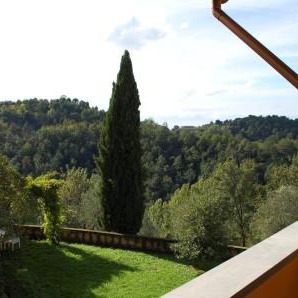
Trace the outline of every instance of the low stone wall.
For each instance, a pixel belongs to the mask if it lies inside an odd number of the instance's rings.
[[[102,246],[137,250],[144,251],[148,251],[166,253],[174,253],[170,248],[171,244],[178,242],[175,240],[170,240],[162,238],[157,238],[133,235],[115,233],[100,231],[82,229],[68,228],[62,228],[60,240],[71,243],[81,243]],[[35,225],[15,225],[15,228],[20,235],[31,240],[41,240],[45,239],[41,226]],[[239,254],[246,250],[246,248],[238,246],[228,245],[228,258]]]
[[[170,246],[171,244],[177,242],[174,240],[170,240],[158,238],[153,238],[141,236],[114,233],[99,231],[81,229],[67,228],[62,228],[60,240],[63,241],[73,243],[81,243],[94,245],[128,249],[157,252],[166,253],[172,253]],[[18,233],[22,236],[28,239],[33,240],[40,240],[45,239],[45,237],[40,226],[34,225],[16,225],[15,227]]]

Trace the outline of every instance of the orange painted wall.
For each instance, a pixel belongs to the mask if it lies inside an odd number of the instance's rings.
[[[274,274],[257,288],[247,295],[246,297],[251,298],[281,298],[285,298],[298,297],[298,257],[297,255],[295,259],[294,259]]]

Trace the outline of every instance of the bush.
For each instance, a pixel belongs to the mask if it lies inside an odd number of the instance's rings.
[[[280,186],[277,190],[269,192],[266,200],[261,206],[258,210],[254,217],[252,225],[252,229],[254,232],[255,237],[255,241],[259,241],[264,239],[268,237],[296,221],[298,217],[298,188],[290,185],[291,186]]]
[[[182,188],[176,191],[168,203],[158,200],[149,209],[149,214],[150,222],[158,232],[160,236],[166,236],[179,241],[172,246],[178,256],[195,262],[200,259],[216,258],[220,259],[225,256],[228,240],[226,224],[227,220],[226,212],[224,212],[224,203],[217,194],[212,179],[202,179],[192,186],[187,184],[182,186]]]
[[[59,240],[59,236],[62,223],[61,204],[61,200],[58,194],[59,187],[61,186],[61,181],[54,178],[55,174],[51,173],[38,177],[34,179],[31,177],[27,177],[27,191],[38,199],[39,205],[42,212],[43,221],[42,226],[45,235],[49,242],[54,244],[58,244]]]
[[[191,187],[187,185],[183,187],[175,193],[170,203],[171,223],[172,236],[180,242],[172,246],[180,257],[189,259],[193,261],[204,258],[208,259],[211,258],[220,259],[225,256],[228,242],[227,230],[225,224],[227,219],[223,210],[223,202],[217,197],[213,187],[210,184],[210,180],[201,180]]]
[[[97,174],[93,174],[89,180],[89,187],[86,192],[82,194],[81,209],[81,219],[85,227],[85,228],[92,229],[101,229],[102,227],[100,224],[99,218],[102,213],[102,209],[100,203],[100,186],[101,180],[99,175]]]
[[[59,189],[59,195],[61,199],[62,207],[63,209],[64,223],[67,227],[82,228],[84,227],[84,223],[82,215],[82,195],[88,190],[89,182],[87,175],[87,169],[77,168],[79,169],[72,168],[67,171],[65,179],[63,183]]]

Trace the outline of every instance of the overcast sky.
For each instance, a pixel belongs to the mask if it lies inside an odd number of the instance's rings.
[[[58,98],[63,95],[87,101],[100,109],[107,110],[113,82],[117,76],[121,57],[125,49],[130,51],[141,100],[141,119],[151,118],[160,123],[166,122],[170,125],[198,125],[218,119],[222,120],[249,115],[266,115],[271,114],[284,115],[294,118],[298,117],[298,91],[231,33],[210,14],[211,0],[26,0],[0,0],[0,101],[34,98]],[[298,9],[297,0],[231,0],[222,8],[289,65],[298,73]]]

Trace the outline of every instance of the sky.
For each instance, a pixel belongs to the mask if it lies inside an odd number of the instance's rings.
[[[0,0],[0,101],[35,98],[52,99],[63,96],[88,101],[90,105],[107,110],[112,88],[112,82],[116,80],[121,58],[126,48],[130,53],[141,102],[141,119],[151,118],[160,123],[166,123],[170,126],[177,125],[201,125],[218,119],[222,120],[251,115],[283,115],[293,118],[298,118],[298,91],[211,15],[211,0],[59,0]],[[295,0],[231,0],[221,8],[263,43],[294,70],[298,73],[298,6]]]

